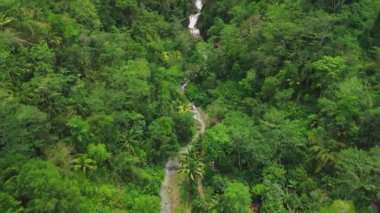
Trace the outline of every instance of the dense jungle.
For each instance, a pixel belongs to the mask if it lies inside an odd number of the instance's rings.
[[[380,206],[380,0],[116,0],[0,0],[0,212],[10,213],[31,212],[82,212],[183,213],[187,212],[258,213],[308,212],[331,213],[379,213]]]

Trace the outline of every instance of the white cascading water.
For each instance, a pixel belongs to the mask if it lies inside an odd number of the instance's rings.
[[[161,213],[172,213],[172,204],[170,195],[171,187],[171,182],[174,178],[178,172],[181,167],[179,161],[178,156],[168,160],[165,166],[165,175],[164,180],[161,186],[160,194],[161,198]],[[200,16],[202,7],[203,7],[202,0],[195,0],[195,5],[198,11],[198,13],[189,16],[189,25],[188,27],[191,34],[195,37],[200,36],[200,32],[196,25]],[[192,103],[190,103],[191,112],[192,112],[194,120],[199,123],[199,129],[195,135],[193,136],[192,141],[196,140],[199,136],[199,135],[204,133],[206,126],[204,121],[198,108]],[[179,150],[178,154],[182,154],[187,152],[191,146],[191,141],[187,146],[183,147]],[[185,92],[187,84],[187,80],[181,87],[182,92]]]
[[[190,33],[194,36],[198,36],[200,35],[200,31],[199,30],[196,26],[197,23],[200,15],[201,15],[201,10],[203,6],[202,1],[203,0],[196,0],[195,3],[195,5],[197,9],[197,13],[189,16],[189,23],[188,27],[190,31]]]

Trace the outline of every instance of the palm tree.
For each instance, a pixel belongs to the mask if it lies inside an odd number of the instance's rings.
[[[329,168],[334,166],[335,164],[335,153],[325,147],[321,144],[320,143],[319,143],[312,144],[311,149],[311,150],[314,154],[314,156],[317,162],[316,172],[318,172],[324,168]]]
[[[316,161],[317,165],[315,172],[319,172],[323,169],[332,171],[335,166],[336,160],[335,156],[337,152],[339,149],[344,147],[344,144],[337,142],[333,140],[329,139],[322,140],[321,138],[315,137],[311,137],[310,140],[310,149],[313,154],[313,159]]]
[[[204,198],[204,192],[202,182],[203,177],[204,173],[204,163],[200,160],[198,155],[194,149],[190,149],[189,151],[181,156],[180,161],[181,166],[180,171],[181,173],[185,174],[187,180],[191,182],[191,183],[195,182],[195,179],[197,182],[197,189],[199,194],[201,198]]]
[[[0,29],[4,26],[8,24],[13,21],[13,19],[9,17],[6,17],[4,14],[0,13]]]
[[[95,161],[90,158],[85,154],[83,154],[76,158],[72,161],[73,167],[75,171],[80,170],[82,170],[85,175],[86,173],[86,171],[89,170],[96,170],[97,166]]]

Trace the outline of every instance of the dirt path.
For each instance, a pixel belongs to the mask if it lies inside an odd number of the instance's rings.
[[[165,177],[163,182],[161,186],[160,194],[161,198],[161,213],[169,213],[174,212],[175,209],[180,206],[180,194],[179,183],[181,178],[179,172],[181,166],[180,165],[178,156],[181,154],[186,153],[191,147],[193,141],[197,140],[200,134],[203,134],[206,128],[206,125],[204,119],[201,114],[198,108],[192,103],[190,104],[191,112],[193,115],[194,120],[199,124],[199,128],[196,133],[193,137],[191,142],[186,146],[180,149],[177,156],[168,160],[165,166]],[[186,83],[181,86],[181,89],[184,91],[185,90],[187,83]]]

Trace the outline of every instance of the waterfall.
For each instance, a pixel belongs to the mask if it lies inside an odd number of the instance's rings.
[[[196,10],[197,8],[197,13],[189,16],[189,23],[188,27],[190,31],[191,34],[196,37],[200,35],[200,31],[197,27],[196,25],[201,14],[201,10],[203,6],[202,1],[203,0],[196,0],[195,2]]]

